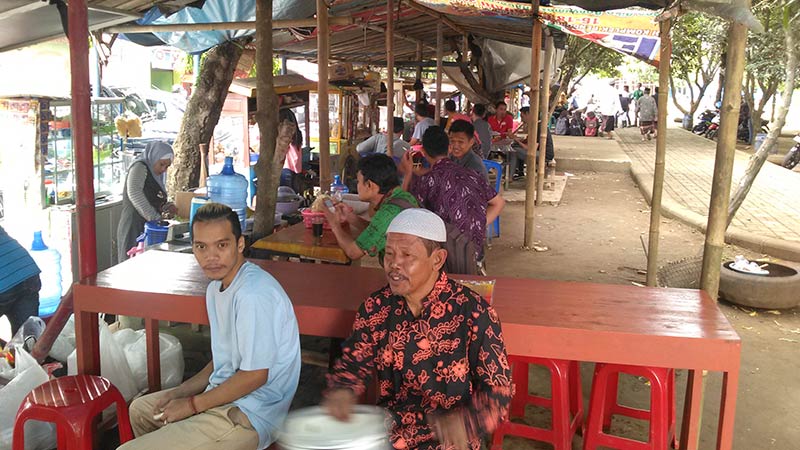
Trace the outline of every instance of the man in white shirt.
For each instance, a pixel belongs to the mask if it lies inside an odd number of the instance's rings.
[[[404,129],[404,123],[402,117],[393,117],[393,140],[391,152],[387,153],[387,133],[381,133],[374,135],[357,145],[356,150],[362,157],[372,153],[382,153],[392,157],[402,158],[403,154],[410,149],[410,144],[402,140],[402,136]]]
[[[152,449],[185,450],[221,448],[239,450],[255,450],[265,448],[277,439],[275,433],[285,419],[298,384],[301,364],[298,326],[290,300],[277,281],[256,265],[245,261],[243,254],[245,244],[237,215],[227,206],[211,202],[199,209],[193,219],[193,251],[199,265],[212,281],[207,288],[206,306],[210,322],[212,361],[197,374],[174,389],[149,394],[134,401],[130,408],[131,424],[136,438],[121,446],[120,450],[148,450]]]
[[[434,120],[429,117],[428,106],[422,103],[420,103],[415,106],[415,114],[417,122],[411,139],[409,143],[411,147],[422,143],[422,138],[427,128],[435,124]]]

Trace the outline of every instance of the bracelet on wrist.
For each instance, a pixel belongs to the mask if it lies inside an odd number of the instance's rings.
[[[199,412],[195,404],[195,397],[194,395],[190,397],[189,398],[190,404],[194,415],[197,415]]]

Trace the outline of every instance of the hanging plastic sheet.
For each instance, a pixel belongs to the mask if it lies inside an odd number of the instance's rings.
[[[184,8],[173,14],[166,16],[156,7],[152,8],[143,18],[136,22],[140,25],[164,25],[251,21],[255,21],[255,1],[206,0],[201,8],[191,7]],[[220,30],[218,31],[166,32],[152,33],[161,43],[173,46],[189,53],[196,53],[204,51],[221,43],[253,34],[255,30]],[[317,9],[314,1],[282,0],[274,0],[273,7],[273,20],[298,19],[312,17]],[[141,44],[141,36],[131,35],[130,39]]]

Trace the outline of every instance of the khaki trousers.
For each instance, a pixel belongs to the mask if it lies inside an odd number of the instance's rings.
[[[166,391],[146,395],[137,399],[130,405],[130,418],[133,431],[136,438],[121,446],[118,450],[154,450],[158,449],[179,450],[210,450],[215,449],[238,450],[257,450],[259,437],[244,413],[237,407],[232,404],[220,406],[183,420],[165,425],[163,421],[153,420],[154,410],[160,396]]]

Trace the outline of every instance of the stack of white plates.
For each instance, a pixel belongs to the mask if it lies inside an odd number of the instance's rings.
[[[356,405],[347,422],[338,421],[327,413],[319,406],[306,408],[290,412],[278,437],[278,446],[283,450],[391,450],[385,423],[385,414],[382,408],[364,405]]]

